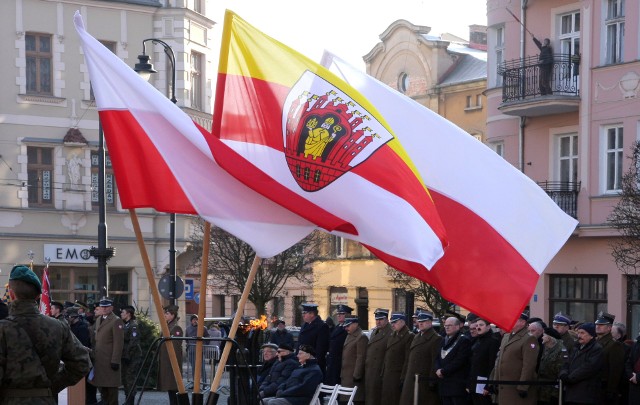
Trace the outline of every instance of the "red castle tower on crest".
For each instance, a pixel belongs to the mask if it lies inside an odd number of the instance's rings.
[[[323,188],[351,169],[351,162],[378,136],[368,127],[361,128],[364,121],[370,119],[354,109],[354,102],[345,102],[332,91],[320,96],[304,91],[292,104],[288,112],[286,123],[285,153],[289,169],[300,187],[307,191],[316,191]]]

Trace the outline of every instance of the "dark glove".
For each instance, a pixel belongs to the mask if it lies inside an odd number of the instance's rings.
[[[498,393],[497,386],[489,384],[488,383],[485,387],[485,388],[490,394],[495,395]]]
[[[528,394],[528,392],[523,390],[517,390],[519,397],[525,399],[523,398],[527,398]]]
[[[120,365],[116,363],[111,363],[111,369],[115,371],[119,370]]]

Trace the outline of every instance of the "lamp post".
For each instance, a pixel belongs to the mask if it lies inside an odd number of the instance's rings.
[[[138,56],[139,63],[135,64],[134,70],[142,77],[148,81],[152,73],[157,73],[153,66],[149,61],[150,57],[146,53],[146,43],[149,42],[163,46],[165,53],[169,59],[171,66],[171,96],[168,98],[175,104],[178,102],[175,96],[176,66],[175,55],[170,45],[161,40],[153,38],[149,38],[142,41],[142,54]],[[169,259],[170,281],[169,289],[170,299],[170,304],[175,305],[176,301],[176,280],[177,276],[176,269],[176,251],[175,246],[176,214],[170,212],[170,238]]]

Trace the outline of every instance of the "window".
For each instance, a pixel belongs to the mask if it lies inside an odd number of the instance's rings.
[[[473,107],[472,102],[472,97],[470,96],[466,96],[466,108],[468,109],[472,107]]]
[[[410,79],[408,74],[404,72],[399,75],[398,80],[398,89],[401,93],[405,94],[409,89],[410,83]]]
[[[116,208],[116,190],[115,179],[110,158],[107,154],[105,157],[105,204],[107,208]],[[91,151],[91,198],[92,206],[97,209],[99,202],[99,155],[97,151]]]
[[[495,142],[489,144],[490,148],[500,156],[504,158],[504,142]]]
[[[272,317],[279,318],[284,318],[284,308],[285,306],[284,297],[274,297],[272,301],[273,307]]]
[[[100,40],[99,42],[103,45],[113,53],[116,54],[116,42],[110,41],[106,41]],[[95,100],[95,98],[92,85],[90,83],[90,100]]]
[[[225,316],[225,295],[212,295],[211,300],[212,311],[211,314],[214,317],[221,317]]]
[[[606,39],[606,59],[605,63],[609,64],[620,63],[624,61],[624,41],[625,19],[625,13],[624,0],[607,0],[607,6],[605,23]]]
[[[627,304],[627,328],[628,326],[627,336],[631,337],[634,336],[638,336],[640,330],[639,326],[640,320],[640,276],[627,276],[627,295],[628,299]]]
[[[611,127],[605,128],[604,151],[604,176],[605,192],[617,192],[621,190],[623,155],[623,127]]]
[[[302,312],[301,307],[302,303],[306,302],[306,298],[303,294],[303,296],[293,296],[293,325],[303,325],[304,321],[302,317]]]
[[[596,319],[598,312],[607,310],[607,275],[580,276],[564,275],[550,275],[550,308],[549,319],[552,319],[555,314],[561,311],[566,314],[569,314],[573,319],[584,320],[591,320]]]
[[[193,52],[191,54],[191,108],[199,110],[202,110],[202,75],[201,77],[203,55],[199,53]]]
[[[495,32],[495,45],[494,49],[496,60],[496,65],[497,67],[501,66],[504,61],[504,27],[498,27]],[[502,76],[499,74],[497,74],[496,79],[496,86],[502,86]],[[498,69],[495,70],[498,71]]]
[[[193,0],[193,10],[198,13],[203,14],[204,14],[203,9],[203,0]]]
[[[34,94],[43,94],[52,95],[52,35],[31,33],[25,35],[26,76],[26,85],[27,93]]]
[[[97,285],[98,281],[98,276],[95,267],[90,268],[76,267],[69,267],[66,265],[62,267],[50,266],[49,271],[49,278],[51,285],[51,296],[58,301],[72,301],[79,300],[88,304],[97,303],[101,298],[99,294]],[[109,266],[109,285],[108,283],[109,296],[114,299],[114,306],[119,307],[126,305],[132,302],[130,287],[130,271],[126,269],[120,269]],[[43,270],[40,266],[38,269],[34,269],[40,278]]]
[[[333,236],[334,240],[333,241],[333,250],[336,258],[343,258],[346,256],[345,241],[342,237],[337,236]]]
[[[27,149],[28,201],[30,206],[48,206],[53,205],[53,148],[35,147],[28,146]]]
[[[560,43],[560,52],[565,55],[576,56],[579,62],[580,49],[580,12],[576,12],[565,14],[560,16],[560,33],[559,37]],[[567,71],[567,77],[576,76],[579,72],[579,63],[580,62],[572,64],[571,72]]]
[[[393,298],[392,311],[395,312],[399,312],[406,313],[407,309],[407,293],[404,289],[394,288],[392,291]]]
[[[558,152],[558,181],[565,182],[577,182],[578,162],[578,138],[577,134],[559,135],[557,139],[558,144],[557,148]]]

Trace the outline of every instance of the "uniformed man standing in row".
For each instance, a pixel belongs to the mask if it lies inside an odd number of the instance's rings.
[[[94,377],[90,382],[97,387],[102,398],[102,402],[108,405],[118,405],[118,388],[121,383],[121,371],[120,367],[122,352],[124,344],[124,324],[122,320],[113,313],[113,300],[105,298],[99,301],[101,315],[96,319],[95,328],[95,337],[94,356],[95,360],[94,369]]]
[[[128,398],[124,405],[133,405],[135,398],[135,388],[136,378],[142,359],[142,350],[140,346],[140,335],[138,331],[138,324],[135,315],[135,307],[128,305],[121,308],[121,318],[124,323],[124,344],[122,354],[122,381],[125,391],[125,397]]]
[[[315,357],[320,368],[325,375],[326,373],[326,355],[328,350],[330,330],[328,326],[318,315],[318,305],[314,303],[304,303],[302,306],[302,315],[304,322],[298,337],[297,348],[304,344],[312,346],[315,350]]]
[[[405,313],[396,312],[392,314],[390,321],[394,332],[389,337],[385,354],[382,374],[383,376],[381,402],[383,404],[397,404],[399,401],[405,377],[402,373],[405,360],[408,356],[411,343],[414,335],[407,326]]]
[[[19,265],[12,268],[9,278],[9,292],[12,300],[8,317],[0,322],[0,399],[3,404],[48,405],[57,403],[57,395],[61,390],[78,382],[89,372],[91,366],[88,350],[74,337],[67,324],[40,314],[36,301],[41,293],[41,283],[37,276],[28,267]]]
[[[434,364],[436,359],[439,354],[442,337],[435,332],[432,326],[433,314],[429,312],[420,312],[417,317],[418,333],[414,336],[410,346],[409,353],[405,363],[403,373],[405,377],[400,400],[400,405],[414,405],[415,374],[419,374],[422,378],[419,382],[418,389],[418,396],[420,403],[431,404],[435,405],[440,403],[436,387],[436,376],[434,368]]]
[[[344,327],[348,335],[345,341],[342,356],[341,381],[341,385],[350,388],[357,387],[353,403],[357,405],[364,404],[366,380],[365,377],[365,362],[368,340],[359,325],[359,318],[355,317],[348,317],[344,323]]]
[[[376,326],[371,333],[367,348],[367,353],[365,361],[365,381],[367,381],[365,388],[366,395],[365,396],[366,405],[380,405],[382,392],[382,377],[383,363],[387,347],[387,340],[393,331],[389,323],[388,317],[389,313],[388,309],[377,308],[374,313]]]
[[[178,399],[177,394],[178,392],[178,385],[174,375],[167,345],[173,344],[177,360],[180,370],[182,370],[183,363],[182,348],[182,340],[166,341],[159,349],[157,391],[167,391],[170,405],[178,405]],[[168,305],[164,310],[164,317],[169,329],[169,333],[171,337],[184,337],[183,331],[178,322],[179,318],[178,313],[180,308],[176,305]]]
[[[575,340],[571,333],[569,332],[571,323],[572,322],[570,317],[559,312],[554,317],[552,323],[553,328],[560,334],[562,342],[568,354],[569,354],[575,345]]]
[[[345,319],[352,314],[352,308],[346,305],[339,304],[336,309],[337,324],[330,333],[329,340],[329,346],[327,358],[327,367],[325,375],[325,384],[332,385],[340,384],[341,380],[342,355],[344,343],[347,337],[347,332],[344,327]]]
[[[618,405],[620,397],[619,388],[625,365],[625,350],[622,343],[612,338],[611,331],[615,316],[604,312],[600,312],[595,323],[597,338],[597,342],[603,347],[603,352],[604,368],[601,375],[602,379],[601,394],[598,403],[604,405]]]

